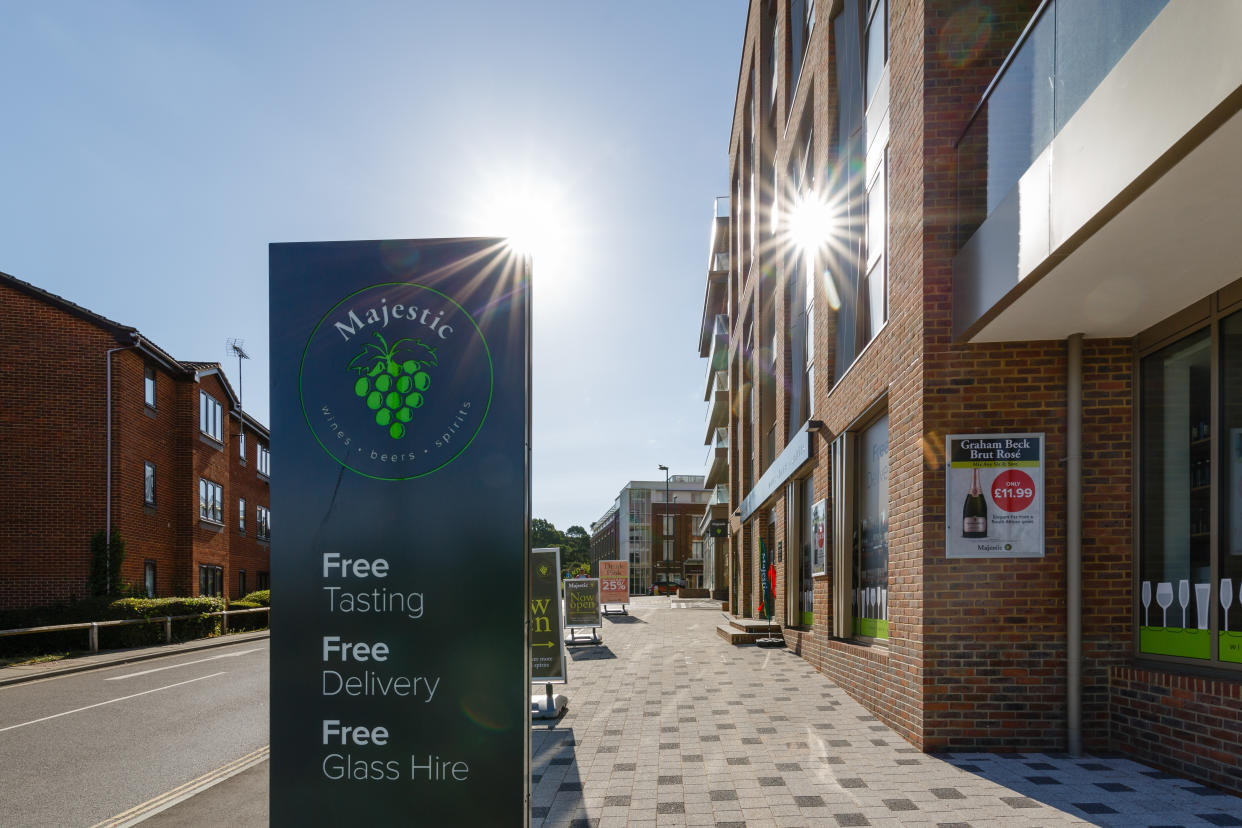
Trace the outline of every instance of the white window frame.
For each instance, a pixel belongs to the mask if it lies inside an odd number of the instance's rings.
[[[270,509],[261,505],[256,505],[256,537],[261,540],[270,540]]]
[[[257,463],[258,473],[270,477],[270,448],[261,442],[257,444]]]
[[[200,519],[223,525],[223,486],[206,478],[200,478],[199,487],[199,515]]]
[[[238,505],[238,517],[239,533],[245,534],[246,530],[246,510],[247,504],[245,498],[239,498]]]
[[[156,468],[155,464],[149,461],[144,461],[144,505],[151,506],[155,506],[156,502]]]
[[[205,391],[200,390],[200,432],[220,443],[223,443],[222,435],[221,404]]]
[[[144,402],[147,407],[154,409],[156,406],[156,372],[154,367],[148,364],[144,366]]]

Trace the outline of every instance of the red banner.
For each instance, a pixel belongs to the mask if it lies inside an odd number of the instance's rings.
[[[621,560],[600,560],[599,565],[599,571],[601,595],[600,599],[602,604],[621,603],[628,603],[629,591],[628,562]]]

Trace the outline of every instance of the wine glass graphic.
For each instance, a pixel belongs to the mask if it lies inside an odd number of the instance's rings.
[[[1184,630],[1187,626],[1186,621],[1186,613],[1190,600],[1189,580],[1180,580],[1178,589],[1179,595],[1179,600],[1182,610],[1183,615],[1182,620],[1182,627]]]
[[[1157,584],[1156,596],[1156,600],[1158,604],[1164,612],[1162,626],[1167,628],[1167,608],[1173,604],[1173,591],[1171,582],[1161,582]]]
[[[1201,630],[1207,630],[1209,621],[1210,583],[1195,583],[1195,603],[1197,614],[1198,628]]]
[[[1143,581],[1141,588],[1141,595],[1145,613],[1144,618],[1144,626],[1150,626],[1149,619],[1149,611],[1152,595],[1150,581]]]
[[[1220,582],[1220,602],[1223,609],[1223,625],[1225,633],[1229,631],[1229,611],[1233,602],[1233,587],[1231,578],[1222,578]]]

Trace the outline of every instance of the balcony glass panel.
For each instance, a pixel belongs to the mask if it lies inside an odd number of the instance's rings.
[[[959,247],[963,245],[1007,195],[1061,129],[1166,4],[1168,0],[1061,0],[1048,4],[1017,47],[983,99],[957,147],[958,163]]]

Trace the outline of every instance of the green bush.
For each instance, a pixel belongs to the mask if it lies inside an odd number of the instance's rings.
[[[270,606],[270,590],[265,589],[252,592],[244,596],[240,601],[252,603],[258,606]],[[239,602],[232,602],[234,606]]]
[[[108,606],[103,617],[89,620],[115,620],[145,618],[154,619],[152,623],[100,628],[100,649],[146,646],[165,643],[163,617],[191,615],[200,617],[172,621],[172,636],[174,641],[185,641],[219,634],[222,626],[221,617],[206,614],[225,610],[223,599],[210,597],[172,597],[168,598],[126,598],[115,600]]]
[[[256,612],[229,616],[229,631],[239,631],[263,629],[268,626],[269,613]],[[267,605],[243,599],[230,602],[229,610],[253,609],[262,608]]]

